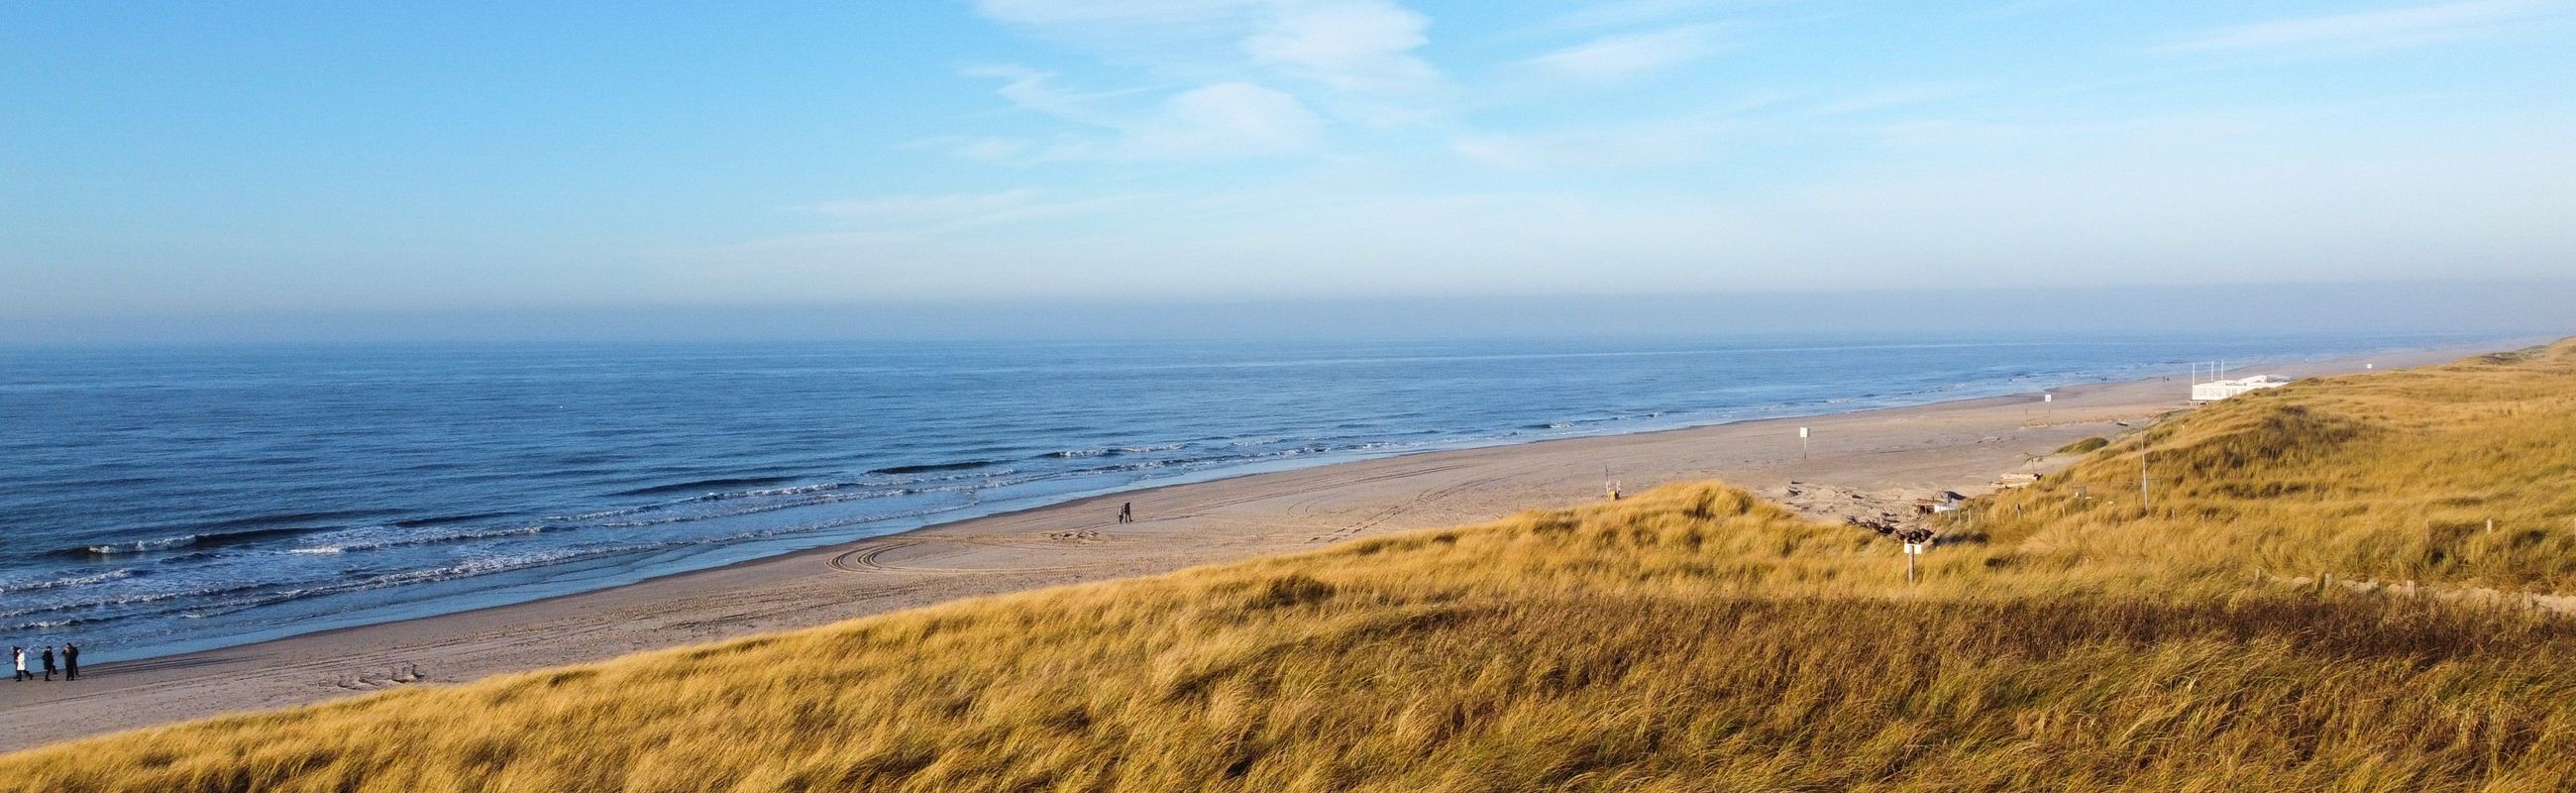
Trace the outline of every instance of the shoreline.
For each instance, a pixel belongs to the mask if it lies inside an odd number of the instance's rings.
[[[430,616],[334,628],[252,643],[91,665],[81,684],[0,687],[0,708],[17,728],[0,733],[0,750],[14,750],[93,734],[243,710],[306,704],[423,682],[450,683],[667,647],[812,626],[957,599],[1146,574],[1321,547],[1354,537],[1487,521],[1522,511],[1600,499],[1603,467],[1630,493],[1668,482],[1723,479],[1821,518],[1858,517],[1942,490],[1979,491],[2002,474],[2062,466],[2058,445],[2186,406],[2185,384],[2166,378],[2091,383],[2054,389],[2060,400],[2044,407],[2035,394],[1976,397],[1916,405],[1413,452],[1114,491],[916,528],[888,535],[660,575],[613,586]],[[2394,370],[2489,351],[2481,347],[2385,353],[2265,365],[2296,377],[2361,371],[2366,360]],[[1819,428],[1813,453],[1802,453],[1791,423]],[[1109,517],[1121,500],[1138,504],[1137,523],[1115,524]]]
[[[1008,499],[992,505],[940,511],[925,522],[891,521],[863,532],[780,543],[754,540],[735,547],[717,544],[690,551],[683,561],[648,561],[565,577],[500,575],[439,583],[484,582],[484,587],[439,599],[415,598],[392,605],[313,615],[303,621],[321,626],[274,625],[215,636],[180,639],[158,637],[128,646],[94,635],[84,644],[96,658],[104,646],[111,659],[93,661],[92,667],[219,651],[298,637],[543,601],[636,584],[664,577],[725,568],[841,545],[896,536],[962,522],[1226,479],[1423,454],[1539,444],[1567,440],[1677,432],[1718,426],[1912,408],[2127,381],[2150,363],[2063,374],[2064,382],[2014,383],[2000,380],[1957,384],[1951,388],[1903,392],[1888,400],[1877,394],[1701,412],[1679,421],[1654,420],[1661,412],[1629,425],[1630,417],[1596,423],[1592,429],[1522,436],[1527,430],[1563,428],[1567,425],[1526,425],[1494,435],[1472,435],[1399,450],[1346,449],[1305,456],[1261,460],[1090,489]],[[2343,352],[2321,355],[2285,355],[2273,360],[2291,363],[2347,357]],[[2366,354],[2404,354],[2412,348],[2391,348]]]

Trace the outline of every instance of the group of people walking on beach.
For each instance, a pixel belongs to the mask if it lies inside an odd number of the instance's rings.
[[[66,681],[79,679],[79,647],[66,643],[61,648],[59,669],[63,674]],[[28,648],[20,646],[12,646],[12,656],[15,668],[15,680],[24,681],[37,678],[37,673],[30,670]],[[49,645],[42,648],[39,654],[43,681],[52,681],[58,670],[56,649]]]

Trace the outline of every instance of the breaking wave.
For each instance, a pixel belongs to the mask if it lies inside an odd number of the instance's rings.
[[[896,466],[874,469],[867,473],[878,475],[902,475],[970,470],[984,468],[1002,464],[1006,461],[994,460],[971,460],[954,462]]]
[[[661,495],[696,492],[700,493],[733,488],[761,487],[793,481],[796,477],[786,476],[759,476],[755,477],[735,477],[706,479],[687,482],[644,487],[617,492],[609,495],[621,497]]]

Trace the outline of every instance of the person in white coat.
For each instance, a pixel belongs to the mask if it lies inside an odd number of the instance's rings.
[[[16,674],[14,680],[23,681],[33,676],[28,672],[25,651],[22,646],[13,646],[12,651]]]

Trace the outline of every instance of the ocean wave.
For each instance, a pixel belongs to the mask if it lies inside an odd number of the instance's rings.
[[[877,475],[902,475],[946,472],[978,469],[1002,464],[1007,461],[995,460],[970,460],[966,461],[894,466],[875,469],[867,473]]]
[[[299,599],[508,572],[609,554],[629,552],[624,548],[595,549],[562,549],[486,557],[450,565],[377,574],[343,581],[290,589],[181,612],[179,616],[190,619],[203,619]]]
[[[427,533],[407,531],[395,526],[373,526],[309,536],[297,547],[289,549],[290,554],[332,554],[471,541],[475,540],[535,535],[547,529],[540,524],[507,528],[493,528]]]
[[[279,591],[183,612],[180,616],[192,619],[204,619],[293,600],[505,573],[601,557],[648,553],[682,546],[719,544],[855,525],[925,517],[974,507],[970,492],[967,502],[800,526],[784,526],[712,537],[675,539],[601,547],[569,548],[490,556],[443,566],[390,572]]]
[[[757,497],[772,497],[800,495],[830,491],[865,484],[861,482],[836,481],[779,488],[768,488],[719,493],[712,493],[690,500],[694,502],[705,502]]]
[[[909,486],[916,486],[934,483],[968,482],[987,480],[996,477],[1019,473],[1020,469],[1014,466],[949,473],[944,475],[911,477],[893,482]]]
[[[111,597],[83,599],[66,602],[42,603],[29,607],[0,611],[0,619],[5,619],[64,612],[95,612],[116,607],[180,600],[199,600],[223,595],[269,588],[275,585],[267,582],[234,582],[206,586],[188,587],[129,593]],[[107,619],[128,615],[106,615],[98,618]]]
[[[1122,453],[1120,449],[1101,447],[1081,449],[1053,451],[1038,455],[1031,459],[1074,459],[1107,456],[1111,456]]]
[[[41,630],[68,627],[99,622],[103,618],[85,617],[75,617],[57,620],[38,621],[13,624],[7,630],[15,632]]]
[[[326,510],[253,516],[219,521],[196,527],[201,533],[224,534],[250,534],[254,532],[227,532],[228,528],[273,527],[269,531],[284,532],[305,531],[320,527],[309,525],[297,527],[283,527],[278,524],[323,524],[376,517],[384,513],[378,510]]]
[[[177,614],[185,619],[206,619],[290,601],[512,572],[596,558],[647,553],[690,545],[712,545],[849,526],[924,517],[971,508],[977,503],[971,490],[965,490],[966,499],[959,503],[812,524],[785,526],[708,537],[672,538],[647,542],[547,550],[489,556],[442,566],[387,572],[263,593],[256,596],[190,608]],[[265,584],[189,593],[170,593],[135,599],[127,602],[220,594],[247,589],[274,589]]]
[[[757,487],[793,481],[796,477],[786,476],[757,476],[753,477],[735,477],[704,479],[689,482],[649,486],[609,494],[617,497],[661,495],[694,492],[706,492],[732,488]]]
[[[1520,429],[1537,430],[1563,430],[1596,425],[1657,419],[1670,415],[1670,411],[1657,410],[1653,411],[1635,412],[1561,420],[1551,422],[1523,425]]]
[[[121,568],[104,572],[26,582],[0,583],[0,594],[4,594],[93,585],[143,574],[143,571],[127,568]]]
[[[419,528],[476,521],[502,517],[506,517],[509,513],[499,512],[481,512],[479,513],[465,513],[395,521],[391,525],[404,528]]]
[[[316,528],[273,528],[228,532],[203,532],[132,541],[94,544],[65,549],[64,553],[78,557],[110,556],[169,552],[198,547],[213,547],[238,544],[280,537],[304,535],[319,529]]]
[[[728,509],[696,510],[660,517],[626,520],[602,521],[591,524],[605,528],[634,528],[719,519],[811,506],[942,492],[972,491],[972,487],[935,487],[929,488],[905,487],[851,492],[811,492],[798,499],[744,505]]]
[[[1357,445],[1339,445],[1320,443],[1308,443],[1290,447],[1266,449],[1258,452],[1243,454],[1232,454],[1145,461],[1087,468],[1074,472],[1084,474],[1133,471],[1166,468],[1194,469],[1254,463],[1283,458],[1355,449]]]
[[[148,553],[181,549],[194,546],[200,542],[200,535],[186,535],[135,541],[128,543],[90,545],[75,549],[75,553],[91,555],[111,555]]]
[[[201,597],[206,593],[171,591],[124,596],[100,600],[88,600],[65,603],[54,603],[25,608],[0,610],[0,619],[9,619],[41,614],[50,614],[64,612],[92,612],[113,607],[173,600],[190,597]]]
[[[895,478],[828,481],[791,486],[709,493],[684,499],[569,515],[548,516],[544,520],[554,523],[580,523],[616,527],[658,525],[755,513],[806,505],[825,504],[967,489],[1019,472],[1016,468],[968,469],[960,463],[940,466],[959,469],[935,476],[899,476]],[[713,503],[768,499],[766,503],[728,509],[706,509]],[[655,513],[675,513],[668,517],[618,520]]]
[[[781,488],[769,488],[707,493],[689,498],[628,507],[608,509],[576,514],[546,516],[545,521],[560,523],[594,522],[686,507],[692,505],[749,498],[788,496],[829,491],[860,484],[859,482],[825,482]]]

